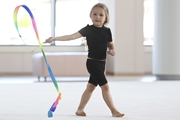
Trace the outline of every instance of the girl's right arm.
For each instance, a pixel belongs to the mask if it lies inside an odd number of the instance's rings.
[[[54,41],[65,41],[72,40],[82,37],[82,35],[78,32],[75,33],[70,35],[59,36],[57,37],[50,37],[47,39],[46,39],[44,43],[50,43]]]

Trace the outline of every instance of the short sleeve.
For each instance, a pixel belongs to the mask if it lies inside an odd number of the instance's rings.
[[[83,37],[86,37],[88,33],[88,29],[89,25],[87,25],[87,26],[83,28],[78,31]]]
[[[108,28],[108,32],[109,36],[108,42],[112,42],[112,35],[111,30],[112,29]]]

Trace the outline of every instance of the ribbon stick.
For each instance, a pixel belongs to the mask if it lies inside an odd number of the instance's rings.
[[[25,5],[21,5],[17,6],[14,10],[14,24],[19,35],[21,37],[18,27],[17,16],[19,8],[22,7],[28,12],[31,18],[32,23],[34,30],[35,33],[39,44],[39,46],[43,55],[46,65],[48,71],[54,85],[58,93],[58,96],[55,101],[52,105],[48,112],[48,117],[50,117],[48,118],[53,117],[53,112],[55,111],[60,99],[61,99],[61,93],[58,86],[57,82],[51,69],[50,65],[49,65],[45,54],[41,43],[40,40],[38,33],[38,32],[35,20],[33,15],[30,9]]]

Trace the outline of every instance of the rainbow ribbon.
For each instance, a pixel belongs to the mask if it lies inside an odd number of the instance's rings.
[[[48,112],[48,117],[53,117],[53,112],[55,111],[60,99],[61,99],[61,93],[58,86],[57,82],[51,69],[50,65],[49,65],[45,54],[41,43],[39,37],[37,28],[35,20],[33,15],[30,9],[25,5],[20,5],[16,7],[14,11],[14,23],[17,31],[20,37],[21,37],[18,27],[17,18],[18,11],[20,7],[23,7],[29,14],[31,18],[33,27],[38,41],[39,45],[40,48],[44,58],[49,74],[58,93],[58,96],[55,101],[51,107]]]

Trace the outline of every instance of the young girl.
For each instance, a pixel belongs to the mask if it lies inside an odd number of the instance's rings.
[[[102,95],[105,102],[109,108],[111,112],[113,117],[121,117],[125,115],[121,113],[115,108],[115,107],[111,96],[109,86],[106,78],[104,72],[105,70],[106,52],[111,55],[113,56],[115,55],[115,51],[114,46],[112,40],[111,30],[107,27],[104,26],[109,23],[109,13],[108,9],[106,5],[102,3],[98,3],[92,7],[90,14],[90,17],[92,21],[93,25],[88,25],[83,28],[74,34],[56,37],[51,37],[47,39],[46,39],[45,43],[50,43],[54,41],[60,41],[73,40],[80,37],[86,37],[87,41],[88,49],[88,56],[86,64],[87,69],[90,74],[89,80],[86,88],[83,94],[82,95],[80,103],[78,108],[75,114],[78,116],[86,116],[86,114],[84,111],[84,109],[97,85],[99,85],[102,91]],[[108,53],[107,51],[107,47],[109,48]]]

